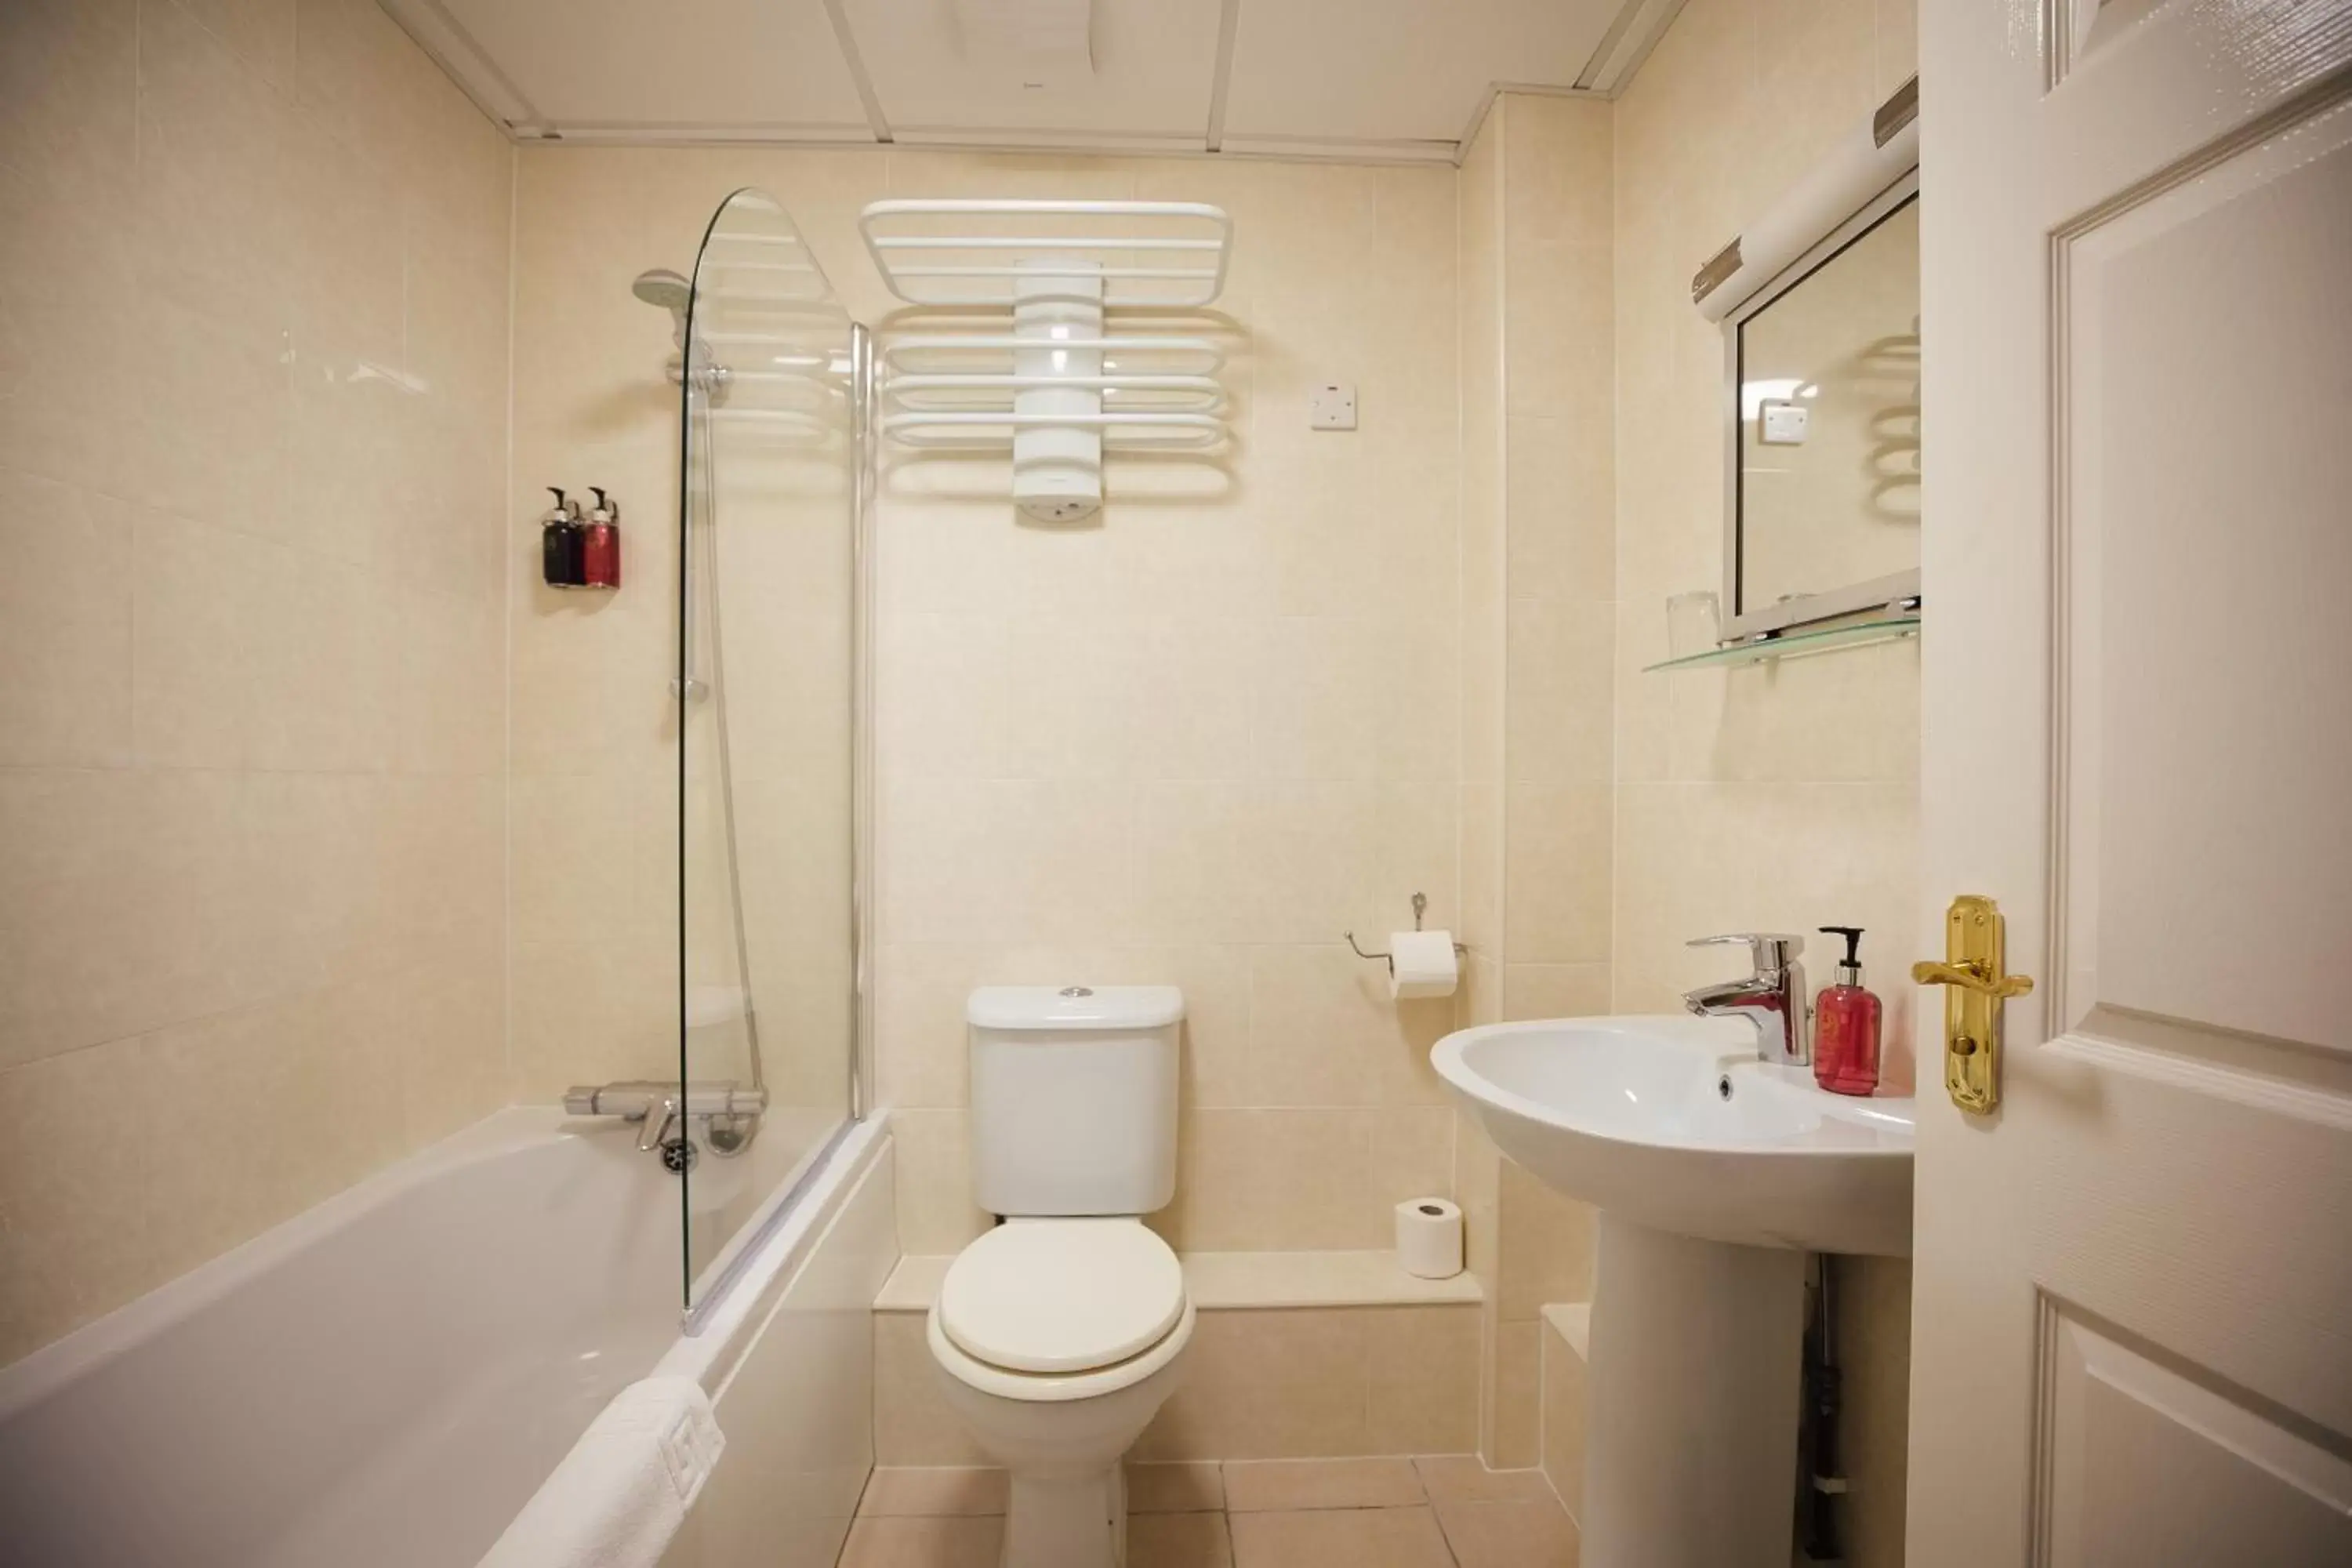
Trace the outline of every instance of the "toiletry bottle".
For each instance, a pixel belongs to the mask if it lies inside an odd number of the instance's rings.
[[[584,545],[586,528],[579,500],[575,498],[566,502],[564,521],[559,531],[562,542],[562,562],[561,585],[570,588],[585,586],[584,563]]]
[[[590,487],[597,503],[589,514],[584,536],[583,560],[584,584],[591,587],[615,588],[620,584],[620,541],[617,503],[610,500],[603,488]]]
[[[1865,988],[1858,954],[1862,928],[1831,926],[1819,928],[1824,933],[1844,936],[1847,952],[1835,970],[1835,983],[1820,992],[1815,1011],[1814,1073],[1821,1088],[1840,1094],[1865,1096],[1874,1093],[1879,1077],[1882,1007],[1879,998]]]
[[[578,495],[564,509],[564,580],[573,588],[584,588],[588,584],[588,520],[582,516]]]
[[[569,531],[572,515],[562,489],[549,486],[555,503],[542,517],[542,570],[544,582],[552,587],[572,586],[573,580],[570,574],[570,552]]]

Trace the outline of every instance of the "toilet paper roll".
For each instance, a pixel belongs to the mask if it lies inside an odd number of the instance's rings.
[[[1390,936],[1391,970],[1390,993],[1392,998],[1406,999],[1448,996],[1454,993],[1458,981],[1458,969],[1453,939],[1449,931],[1394,931]]]
[[[1459,1206],[1444,1198],[1430,1197],[1409,1200],[1396,1205],[1396,1248],[1400,1263],[1408,1274],[1425,1279],[1446,1279],[1461,1273],[1463,1267],[1463,1215]]]

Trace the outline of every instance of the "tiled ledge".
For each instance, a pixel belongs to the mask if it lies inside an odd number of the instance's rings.
[[[884,1283],[873,1304],[877,1311],[927,1312],[935,1300],[948,1266],[953,1261],[952,1255],[904,1255]]]
[[[1541,1316],[1546,1324],[1564,1340],[1580,1360],[1589,1360],[1589,1345],[1591,1306],[1588,1302],[1569,1304],[1549,1304],[1541,1308]]]
[[[1541,1338],[1540,1374],[1542,1385],[1540,1449],[1541,1467],[1571,1517],[1580,1520],[1583,1512],[1582,1492],[1586,1455],[1586,1394],[1591,1308],[1589,1304],[1550,1304],[1540,1309],[1546,1330]]]
[[[1391,1250],[1304,1250],[1244,1252],[1195,1252],[1181,1254],[1188,1297],[1202,1310],[1477,1303],[1483,1297],[1478,1280],[1467,1271],[1438,1281],[1406,1274]],[[904,1256],[874,1301],[877,1311],[927,1312],[953,1258],[950,1256]]]

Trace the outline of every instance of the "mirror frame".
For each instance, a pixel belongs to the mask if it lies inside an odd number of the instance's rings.
[[[1744,431],[1741,411],[1741,330],[1745,323],[1797,286],[1920,192],[1920,171],[1915,166],[1852,215],[1723,318],[1726,362],[1724,416],[1727,455],[1725,478],[1723,579],[1719,643],[1727,644],[1775,634],[1793,627],[1921,599],[1922,574],[1918,568],[1789,598],[1751,610],[1743,608],[1740,594],[1741,552],[1741,484]]]

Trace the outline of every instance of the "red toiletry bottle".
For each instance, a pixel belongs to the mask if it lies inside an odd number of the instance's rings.
[[[589,587],[615,588],[620,584],[620,533],[617,503],[609,500],[602,488],[591,487],[598,503],[590,514],[583,535],[583,584]]]
[[[1825,1090],[1855,1097],[1874,1094],[1879,1080],[1882,1013],[1881,1000],[1864,986],[1858,951],[1863,928],[1824,926],[1821,931],[1845,937],[1846,954],[1836,969],[1836,983],[1822,990],[1816,1002],[1813,1065],[1817,1083]]]

